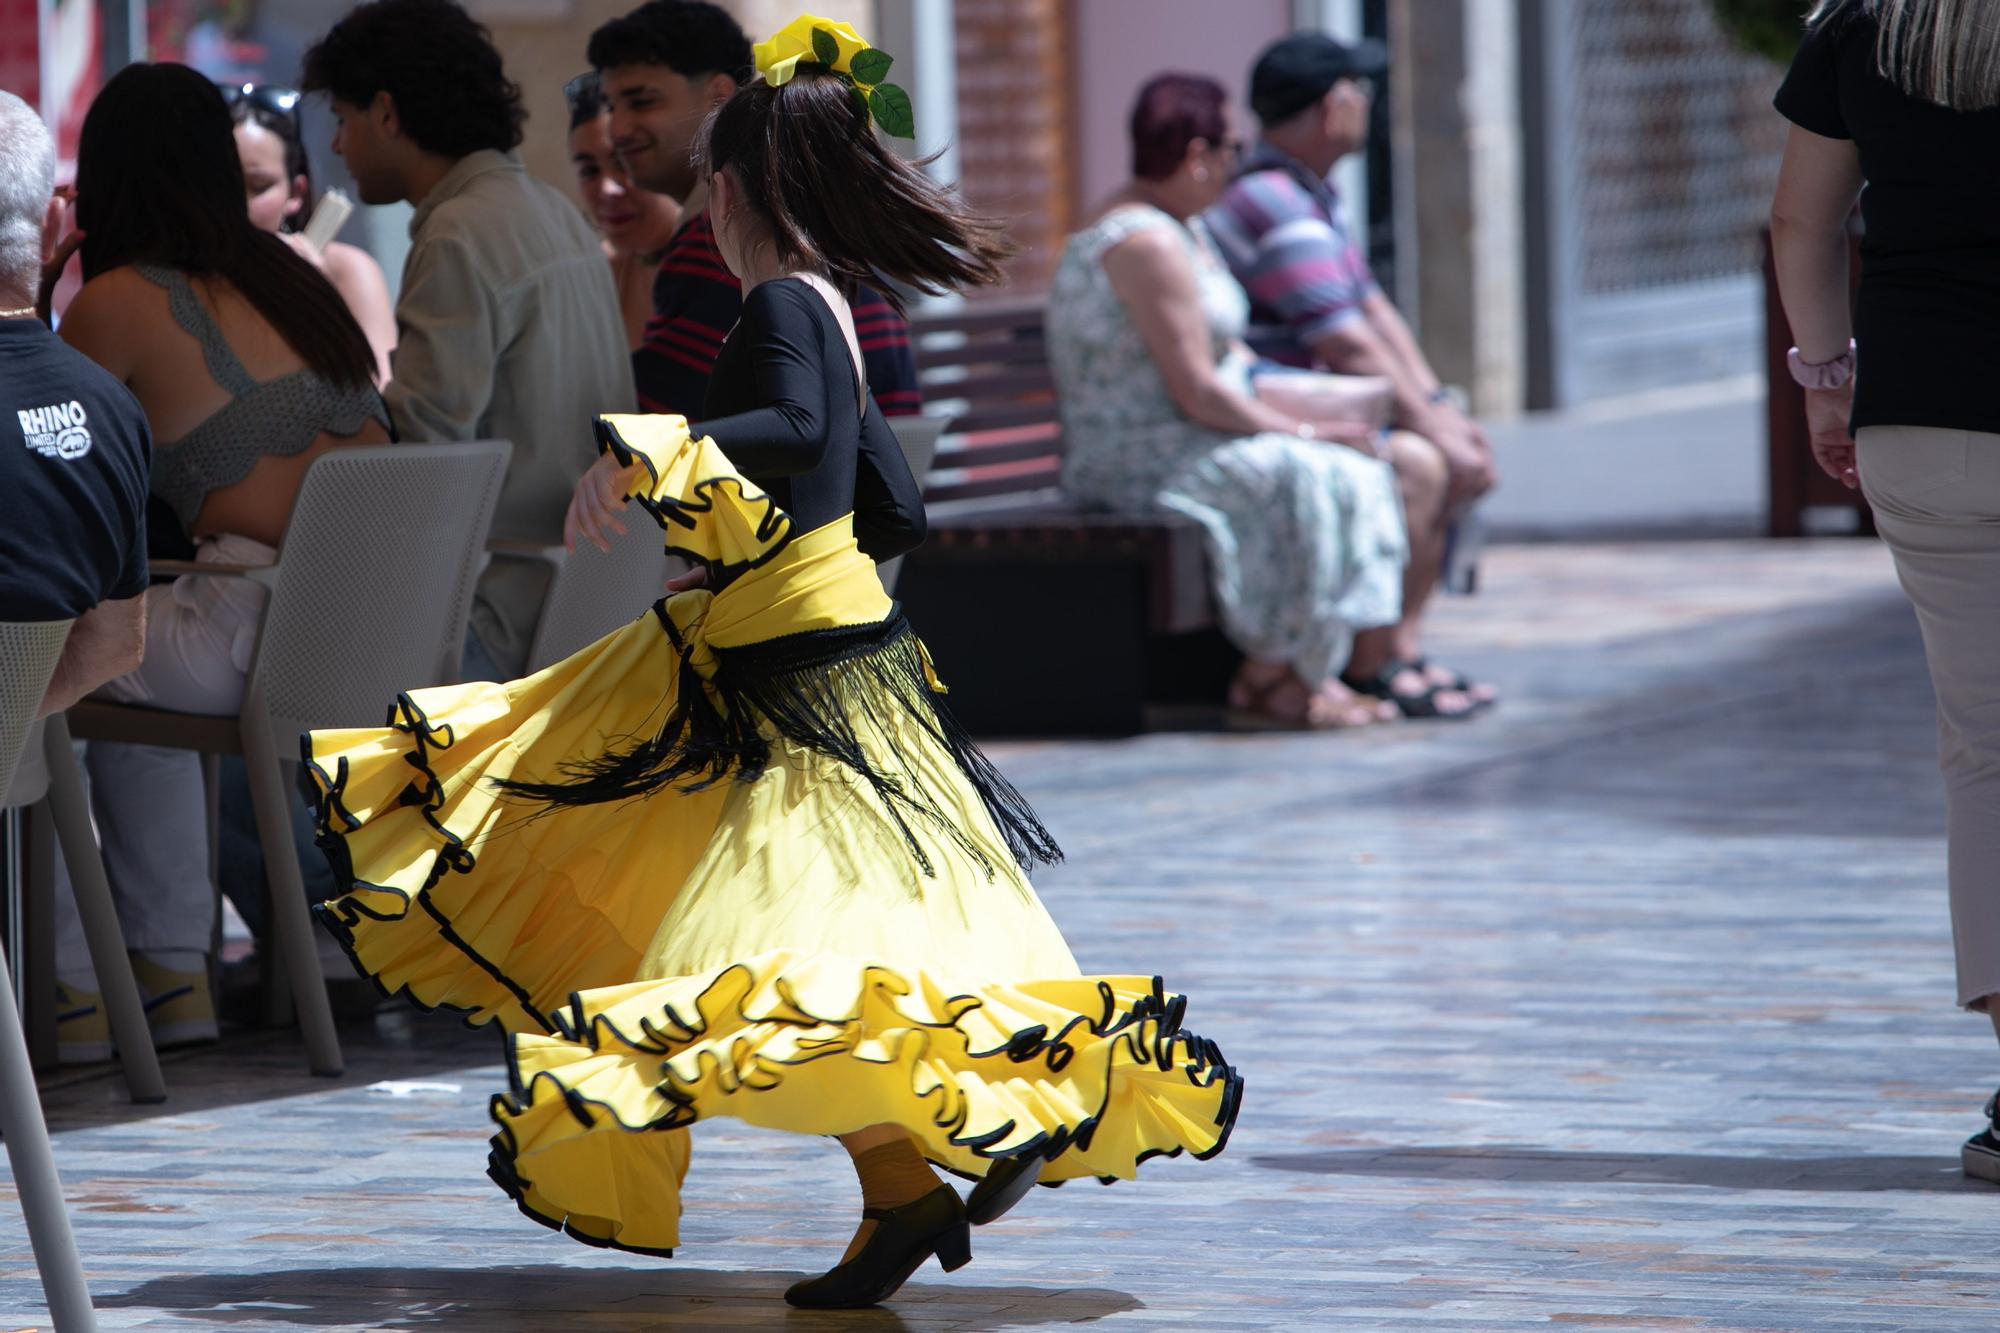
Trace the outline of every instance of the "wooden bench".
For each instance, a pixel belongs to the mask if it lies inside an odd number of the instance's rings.
[[[1088,511],[1062,497],[1058,486],[1064,440],[1045,345],[1041,303],[981,303],[960,312],[922,317],[912,323],[927,411],[947,421],[925,488],[931,536],[905,563],[897,593],[936,654],[962,720],[978,734],[1130,734],[1143,729],[1147,704],[1219,701],[1236,659],[1216,629],[1201,528],[1175,515],[1137,517]]]

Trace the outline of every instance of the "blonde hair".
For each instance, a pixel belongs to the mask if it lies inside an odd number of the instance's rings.
[[[1909,95],[1957,111],[1975,111],[2000,106],[2000,8],[1990,0],[1818,0],[1806,22],[1815,27],[1846,11],[1859,10],[1873,14],[1878,26],[1876,61],[1881,73]]]

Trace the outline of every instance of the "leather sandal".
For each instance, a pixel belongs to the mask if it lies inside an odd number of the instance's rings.
[[[1422,677],[1422,673],[1415,663],[1391,658],[1372,677],[1362,678],[1343,672],[1340,682],[1358,694],[1392,702],[1406,719],[1459,721],[1469,718],[1480,710],[1481,705],[1471,701],[1461,710],[1446,710],[1438,704],[1437,696],[1456,687],[1426,684],[1422,690],[1412,693],[1399,692],[1394,687],[1395,679],[1407,671]]]
[[[1476,691],[1489,687],[1475,681],[1455,668],[1441,665],[1438,669],[1449,674],[1449,680],[1436,684],[1436,688],[1459,691],[1470,699],[1475,710],[1497,706],[1498,697],[1479,698]],[[1433,667],[1428,658],[1420,657],[1410,662],[1409,666],[1429,679]]]

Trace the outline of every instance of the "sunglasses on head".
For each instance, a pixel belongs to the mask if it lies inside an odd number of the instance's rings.
[[[574,114],[580,104],[587,102],[601,102],[602,97],[599,73],[592,71],[573,77],[563,85],[563,92],[570,111]]]
[[[302,94],[294,89],[245,82],[240,84],[217,84],[226,101],[231,106],[242,103],[276,114],[296,117]]]

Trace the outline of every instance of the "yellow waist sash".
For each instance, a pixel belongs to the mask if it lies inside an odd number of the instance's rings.
[[[741,573],[720,593],[701,588],[676,595],[666,603],[666,612],[684,638],[715,648],[742,647],[800,633],[881,623],[890,615],[894,605],[884,591],[873,562],[858,549],[850,514],[794,539],[766,563]]]

